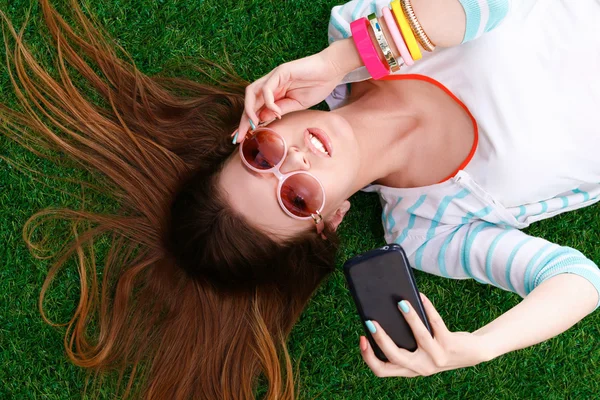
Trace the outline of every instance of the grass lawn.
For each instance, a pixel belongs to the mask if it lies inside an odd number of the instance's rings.
[[[489,399],[507,398],[580,399],[596,398],[600,390],[600,364],[599,313],[594,314],[560,337],[472,368],[442,373],[428,378],[382,380],[374,377],[360,357],[357,340],[362,331],[340,269],[346,258],[382,244],[381,210],[376,195],[359,194],[353,198],[353,207],[341,229],[343,247],[335,274],[321,287],[292,333],[290,347],[292,357],[299,362],[302,398],[347,399],[420,399],[440,398]],[[249,80],[258,78],[280,63],[317,52],[327,45],[327,24],[330,9],[340,0],[107,0],[91,2],[90,9],[133,58],[142,71],[150,74],[171,68],[185,58],[191,60],[203,58],[223,63],[227,55],[239,74]],[[48,267],[47,263],[32,259],[21,237],[22,227],[29,215],[45,207],[63,205],[77,206],[77,202],[66,193],[77,193],[78,187],[49,178],[38,181],[0,160],[0,399],[81,399],[86,373],[68,363],[63,348],[63,329],[46,325],[41,319],[37,307],[38,295]],[[420,290],[430,297],[450,329],[472,331],[492,320],[519,302],[519,296],[471,281],[452,281],[416,272]],[[593,260],[600,263],[600,207],[592,207],[537,224],[527,232],[579,249]],[[77,272],[72,268],[60,274],[49,295],[47,305],[51,317],[66,322],[78,298]],[[49,176],[81,176],[79,172],[35,158],[0,135],[0,155],[31,166]],[[50,62],[54,53],[44,40],[38,5],[34,4],[26,39],[40,60]],[[31,0],[0,0],[0,8],[20,27]],[[4,67],[0,71],[0,101],[10,106],[17,104]],[[61,10],[66,10],[67,0],[55,0]],[[99,398],[113,398],[103,391]]]

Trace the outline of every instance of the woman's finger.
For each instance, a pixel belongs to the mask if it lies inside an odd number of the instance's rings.
[[[414,335],[419,349],[426,352],[433,360],[441,358],[442,350],[439,344],[433,338],[431,334],[422,321],[417,313],[408,301],[404,300],[398,303],[398,307],[411,329]]]
[[[264,107],[258,114],[258,116],[261,121],[271,121],[277,119],[277,114],[268,108]]]
[[[258,114],[261,121],[268,121],[272,120],[276,118],[280,119],[281,115],[284,115],[293,112],[306,109],[303,105],[296,100],[291,98],[282,98],[282,99],[275,101],[275,103],[281,111],[280,115],[278,115],[270,109],[265,107]]]
[[[255,82],[247,87],[245,93],[244,106],[244,110],[246,114],[246,118],[251,118],[255,124],[258,123],[258,117],[255,112],[262,107],[264,102],[263,103],[262,92],[259,90],[258,92],[256,91],[259,86],[254,86],[259,82]],[[244,122],[241,119],[240,123]]]
[[[247,133],[250,128],[249,118],[245,111],[243,112],[241,120],[237,130],[232,134],[233,138],[233,144],[237,144],[242,142],[244,140]]]
[[[260,122],[257,113],[264,105],[264,101],[262,93],[262,89],[266,81],[273,75],[274,71],[271,71],[270,73],[260,78],[246,87],[245,91],[244,106],[245,115],[242,115],[240,122],[240,127],[246,127],[246,131],[243,131],[244,137],[250,124],[246,125],[248,118],[252,119],[253,122],[256,126]]]
[[[231,135],[234,139],[233,143],[236,144],[243,142],[251,129],[253,129],[252,125],[248,116],[244,110],[242,115],[242,119],[238,128],[235,132]],[[265,107],[264,107],[258,111],[259,119],[258,117],[259,124],[254,123],[254,127],[258,127],[261,123],[270,122],[278,117],[273,114],[273,117],[269,117],[269,116],[265,114],[265,111],[271,111]]]
[[[423,304],[425,311],[433,331],[434,337],[440,338],[449,333],[450,333],[445,324],[442,318],[437,311],[429,299],[422,292],[420,294]]]
[[[276,114],[276,115],[280,116],[282,115],[282,111],[276,103],[275,100],[274,95],[272,90],[266,86],[263,86],[262,91],[262,95],[264,100],[265,106]]]
[[[287,89],[284,87],[289,84],[289,81],[291,76],[288,67],[284,64],[273,70],[271,74],[267,78],[262,85],[261,92],[265,106],[277,114],[279,118],[284,114],[283,110],[279,107],[275,98],[275,93],[277,92],[283,95],[284,99]]]
[[[361,355],[363,359],[376,376],[381,377],[389,377],[393,376],[398,377],[414,377],[420,375],[409,368],[399,366],[381,361],[375,354],[366,337],[361,336],[360,341]]]
[[[405,349],[399,348],[376,321],[370,321],[370,325],[367,321],[367,326],[372,334],[373,338],[388,360],[392,363],[399,366],[404,367],[409,367],[414,359],[414,354]]]

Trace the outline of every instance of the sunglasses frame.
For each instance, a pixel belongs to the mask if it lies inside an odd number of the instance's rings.
[[[244,139],[244,140],[239,146],[239,152],[242,162],[247,168],[258,173],[271,173],[276,176],[278,180],[278,184],[276,193],[279,204],[282,210],[289,216],[295,219],[302,220],[307,220],[312,219],[317,225],[324,220],[321,214],[326,202],[326,196],[324,188],[320,180],[308,171],[295,171],[285,174],[280,171],[281,166],[287,157],[288,148],[284,137],[272,129],[260,126],[251,130],[251,136]],[[318,183],[321,190],[323,198],[321,206],[316,212],[307,217],[301,217],[294,214],[284,205],[281,196],[281,190],[286,179],[299,174],[304,174],[310,176]],[[284,145],[284,153],[282,159],[270,169],[259,169],[252,166],[245,158],[242,149],[245,141],[249,139],[259,131],[268,131],[280,138]]]

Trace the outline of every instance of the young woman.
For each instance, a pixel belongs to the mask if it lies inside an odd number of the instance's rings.
[[[478,1],[392,1],[392,10],[400,5],[413,26],[415,36],[426,36],[422,47],[449,46],[412,61],[394,38],[387,1],[355,0],[333,9],[329,31],[331,46],[319,54],[280,66],[247,88],[246,108],[234,140],[241,143],[241,158],[233,156],[222,171],[221,188],[228,193],[230,205],[250,221],[276,237],[309,230],[312,220],[302,221],[288,217],[290,206],[282,203],[279,209],[273,189],[282,175],[304,170],[322,183],[324,195],[315,184],[290,182],[315,202],[302,205],[313,214],[319,231],[321,215],[335,228],[349,207],[347,199],[359,189],[380,194],[386,241],[402,244],[414,268],[442,276],[461,279],[470,278],[518,293],[525,298],[520,304],[473,333],[449,332],[431,304],[425,299],[426,311],[433,320],[434,339],[405,301],[398,305],[414,331],[420,348],[414,354],[396,347],[376,321],[365,321],[390,362],[384,363],[376,358],[366,339],[360,338],[363,358],[377,376],[418,376],[468,366],[555,337],[595,309],[599,305],[600,273],[596,265],[578,251],[529,236],[519,230],[537,221],[600,201],[600,117],[596,111],[600,105],[600,82],[593,77],[600,63],[600,30],[594,22],[600,15],[600,4],[596,1],[581,2],[484,0]],[[356,36],[360,18],[381,10],[378,22],[395,59],[409,63],[395,75],[377,69]],[[250,125],[311,106],[326,97],[332,112],[295,112],[246,135]],[[288,151],[283,161],[262,138],[285,141]],[[257,174],[248,164],[264,169],[279,160],[277,179],[270,173]],[[370,37],[362,38],[378,49],[374,26]],[[383,45],[377,61],[385,65]],[[370,80],[370,73],[380,74],[382,79]],[[291,196],[278,188],[278,197]]]
[[[448,331],[431,303],[423,298],[436,338],[429,337],[407,303],[399,306],[418,337],[419,349],[412,354],[395,347],[375,320],[368,323],[391,362],[380,363],[362,338],[362,357],[378,376],[414,376],[473,365],[559,334],[591,312],[598,303],[599,274],[593,263],[578,252],[520,233],[532,221],[593,203],[600,194],[600,165],[592,153],[600,144],[593,104],[600,98],[598,84],[588,81],[599,53],[588,50],[600,7],[591,0],[568,6],[557,1],[513,3],[510,11],[493,12],[509,3],[478,1],[480,25],[473,29],[473,3],[413,0],[414,12],[433,43],[450,48],[439,50],[400,72],[411,72],[398,81],[362,81],[338,88],[330,99],[334,112],[303,110],[328,96],[347,73],[362,65],[352,40],[343,40],[351,21],[388,5],[360,0],[333,10],[331,36],[335,43],[318,55],[284,65],[245,89],[245,83],[231,78],[216,87],[179,79],[149,77],[119,59],[102,32],[87,19],[73,0],[72,7],[79,31],[72,29],[45,0],[40,0],[45,20],[57,48],[59,81],[40,67],[5,17],[5,24],[15,40],[15,51],[8,52],[14,87],[23,109],[0,108],[4,134],[43,156],[49,150],[62,152],[97,178],[96,185],[85,187],[113,197],[121,207],[112,214],[73,210],[48,210],[35,215],[25,228],[30,239],[37,227],[56,217],[73,221],[73,240],[62,249],[43,289],[42,296],[56,272],[72,256],[81,270],[81,299],[67,331],[67,352],[74,363],[101,372],[115,370],[131,372],[122,391],[148,398],[252,398],[259,376],[266,378],[269,399],[295,397],[290,362],[285,349],[286,338],[314,290],[332,269],[337,246],[334,232],[349,208],[348,197],[363,188],[381,193],[387,239],[403,244],[416,268],[453,277],[472,277],[523,294],[524,302],[474,333]],[[100,238],[110,238],[111,247],[103,256],[102,283],[98,284],[93,241]],[[101,97],[94,102],[73,84],[67,64],[78,72]],[[247,133],[251,126],[289,112],[285,117]],[[346,80],[369,78],[360,68]],[[458,43],[487,31],[493,31],[463,46]],[[537,47],[534,52],[523,44],[524,37]],[[560,54],[563,65],[550,59]],[[401,50],[391,45],[395,58]]]

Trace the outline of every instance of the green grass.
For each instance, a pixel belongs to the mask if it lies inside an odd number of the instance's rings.
[[[375,377],[361,360],[358,348],[358,337],[362,332],[352,301],[346,289],[340,267],[347,258],[383,243],[379,203],[374,195],[359,194],[353,198],[353,207],[341,229],[343,244],[336,273],[321,287],[293,332],[290,343],[291,354],[300,364],[302,398],[347,399],[443,398],[480,399],[514,398],[575,399],[595,398],[600,389],[599,313],[592,315],[565,334],[537,346],[510,354],[477,367],[447,372],[427,378],[382,380]],[[328,14],[336,0],[226,0],[112,0],[92,2],[91,10],[118,41],[132,55],[140,70],[151,74],[169,68],[185,58],[192,60],[202,58],[223,62],[226,54],[240,75],[250,80],[258,78],[280,63],[311,54],[326,46]],[[21,237],[22,227],[29,215],[45,207],[78,204],[66,193],[77,193],[78,188],[52,179],[44,179],[45,186],[0,160],[0,354],[0,399],[80,399],[86,374],[67,361],[62,344],[63,330],[43,324],[37,309],[37,298],[49,265],[31,258]],[[430,297],[451,329],[473,331],[520,302],[518,296],[471,281],[452,281],[416,272],[419,288]],[[600,208],[592,207],[536,224],[528,232],[578,249],[600,263]],[[73,309],[78,291],[76,273],[71,269],[60,275],[50,294],[51,316],[63,322]],[[78,172],[37,159],[0,135],[0,154],[54,176],[72,176]],[[41,60],[49,61],[52,54],[40,33],[40,13],[36,4],[25,37]],[[23,21],[30,0],[0,0],[0,7],[19,26]],[[10,106],[16,104],[5,70],[0,69],[0,101]],[[111,398],[106,392],[100,398]]]

